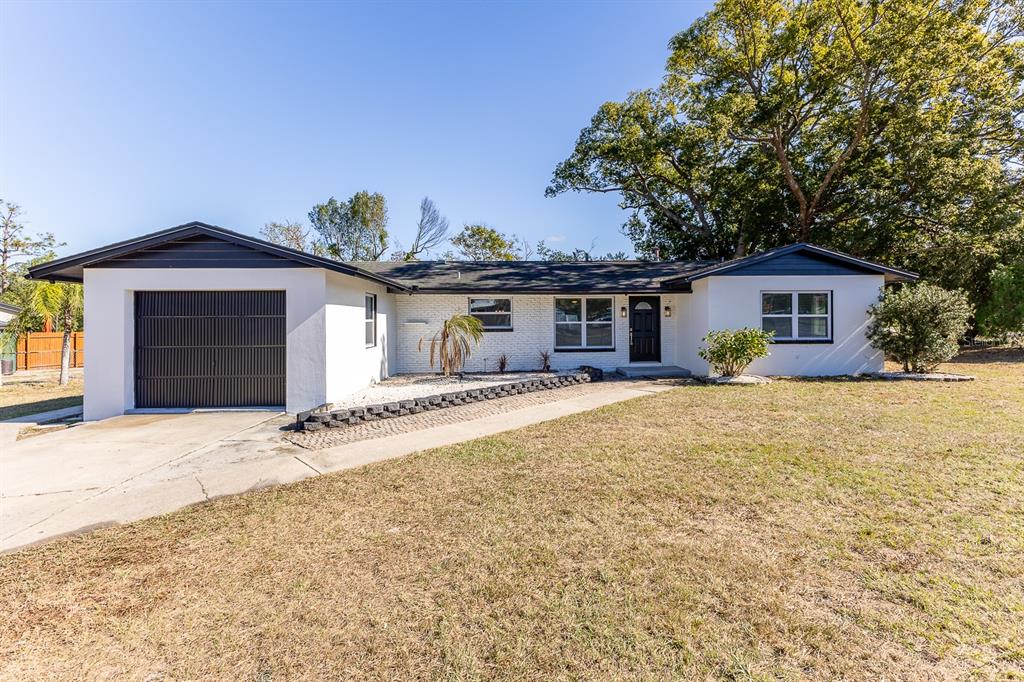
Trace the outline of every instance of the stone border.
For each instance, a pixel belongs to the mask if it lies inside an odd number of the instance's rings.
[[[450,392],[412,399],[333,410],[329,411],[323,408],[297,413],[296,418],[296,429],[304,431],[316,431],[326,428],[336,428],[352,426],[363,423],[415,414],[423,412],[542,390],[546,390],[592,381],[587,372],[579,372],[523,381],[500,384],[484,388]]]

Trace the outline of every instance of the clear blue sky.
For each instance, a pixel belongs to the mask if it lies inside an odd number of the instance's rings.
[[[360,4],[6,2],[0,8],[0,197],[22,205],[32,230],[54,232],[63,242],[62,255],[196,219],[254,234],[266,220],[304,219],[311,206],[334,195],[342,199],[361,189],[383,192],[389,202],[391,234],[408,244],[423,195],[430,195],[455,226],[477,221],[565,248],[595,244],[598,252],[631,248],[619,229],[624,217],[612,196],[568,195],[549,200],[542,195],[555,165],[569,153],[577,135],[603,101],[622,99],[630,91],[659,84],[670,38],[709,8],[711,2]]]

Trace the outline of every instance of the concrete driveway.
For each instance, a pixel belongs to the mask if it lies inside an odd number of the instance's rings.
[[[187,414],[125,415],[3,445],[0,457],[0,552],[59,535],[160,514],[213,496],[269,485],[310,475],[313,471],[288,454],[303,450],[281,441],[279,428],[290,421],[286,416],[266,412],[203,412]],[[260,467],[246,467],[245,463],[259,461]]]
[[[0,552],[64,535],[168,513],[216,497],[286,483],[513,429],[672,388],[649,380],[586,384],[584,392],[567,394],[565,398],[455,423],[444,423],[410,432],[381,435],[320,450],[305,449],[281,439],[281,428],[294,419],[285,415],[262,412],[200,412],[185,414],[128,415],[94,422],[0,446]]]

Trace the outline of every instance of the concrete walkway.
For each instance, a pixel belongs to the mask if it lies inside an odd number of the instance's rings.
[[[81,415],[83,410],[82,406],[78,405],[14,418],[8,420],[0,421],[0,448],[10,446],[17,442],[18,435],[22,430],[44,423]]]
[[[291,421],[287,416],[252,412],[218,412],[166,415],[132,415],[115,418],[29,439],[3,449],[0,463],[0,552],[65,535],[163,514],[220,496],[234,494],[399,457],[416,451],[482,437],[672,388],[649,381],[621,381],[596,384],[586,393],[468,421],[360,441],[322,450],[308,450],[284,440],[280,429]]]

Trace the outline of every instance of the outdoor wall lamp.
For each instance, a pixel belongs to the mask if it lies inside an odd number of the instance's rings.
[[[666,318],[670,318],[672,314],[672,311],[671,306],[667,305],[664,308],[664,313]]]
[[[621,306],[620,309],[620,317],[624,318],[627,317],[627,307],[625,306]]]

